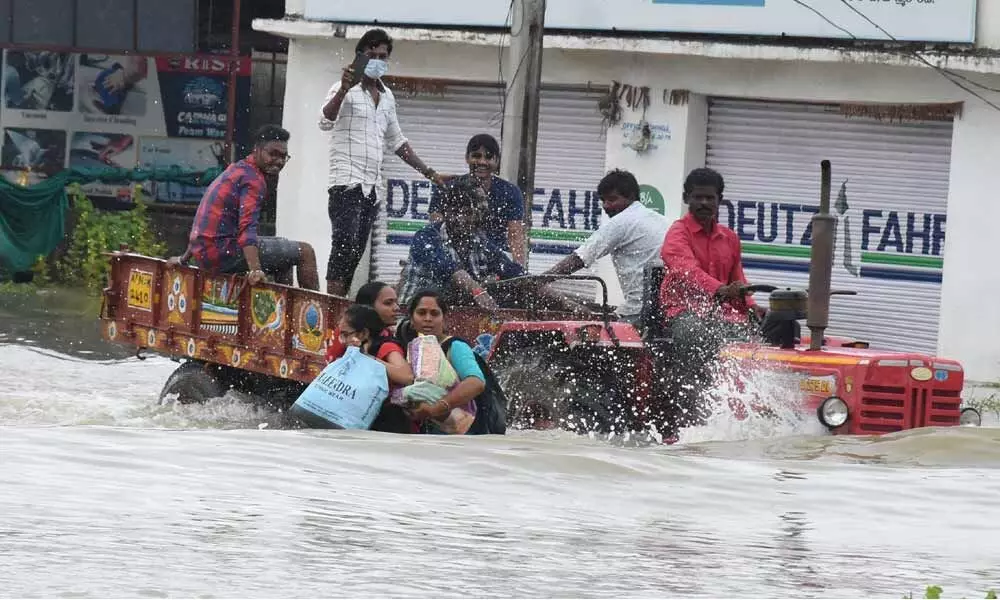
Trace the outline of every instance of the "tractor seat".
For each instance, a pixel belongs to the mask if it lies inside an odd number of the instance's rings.
[[[669,328],[666,322],[660,303],[660,288],[664,279],[665,268],[661,266],[657,267],[648,266],[644,268],[643,276],[644,284],[639,326],[641,330],[643,340],[653,342],[669,342],[671,338]]]

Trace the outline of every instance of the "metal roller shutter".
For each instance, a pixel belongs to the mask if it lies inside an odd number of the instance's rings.
[[[937,344],[952,130],[951,120],[891,123],[868,118],[842,116],[838,106],[724,99],[712,99],[709,108],[706,165],[721,172],[727,185],[719,219],[741,236],[747,277],[754,282],[804,288],[808,285],[809,239],[805,236],[809,220],[819,203],[819,162],[824,159],[832,160],[834,213],[838,219],[833,289],[857,289],[857,297],[833,297],[831,305],[831,335],[855,336],[885,348],[935,353]]]
[[[544,89],[541,100],[531,254],[528,267],[532,273],[542,272],[574,249],[598,226],[603,215],[596,193],[597,184],[604,173],[606,147],[604,129],[596,105],[601,93],[577,89]],[[397,94],[399,119],[404,133],[424,162],[441,172],[459,174],[467,172],[464,156],[467,142],[472,135],[484,132],[500,138],[501,88],[485,85],[449,85],[443,95],[425,94],[414,97]],[[412,234],[427,224],[427,210],[432,191],[430,184],[392,153],[386,157],[384,172],[386,185],[381,192],[382,204],[372,240],[371,278],[396,284],[401,273],[400,260],[407,258]],[[566,289],[592,293],[594,288],[589,285],[565,285]]]

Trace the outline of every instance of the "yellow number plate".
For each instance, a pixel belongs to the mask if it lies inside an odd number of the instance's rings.
[[[831,378],[825,378],[810,377],[800,381],[800,389],[805,392],[812,393],[830,395],[834,393],[835,381]]]
[[[127,303],[130,307],[148,310],[152,310],[152,273],[138,270],[131,270],[129,276]]]

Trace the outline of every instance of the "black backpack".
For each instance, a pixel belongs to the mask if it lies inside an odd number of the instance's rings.
[[[473,351],[477,364],[484,374],[486,387],[482,393],[475,399],[477,408],[475,420],[465,435],[480,435],[493,434],[504,435],[506,431],[506,414],[507,400],[496,376],[482,357]],[[460,338],[451,337],[441,344],[442,350],[447,354],[453,342],[458,340],[472,348],[469,343]]]

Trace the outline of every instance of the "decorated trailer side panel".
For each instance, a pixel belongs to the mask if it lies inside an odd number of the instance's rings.
[[[112,256],[109,286],[105,291],[101,315],[104,337],[111,342],[146,349],[174,357],[184,357],[285,379],[309,382],[323,369],[328,335],[350,303],[346,300],[311,291],[264,283],[248,287],[244,277],[235,275],[209,275],[195,268],[170,266],[164,260],[117,252]]]
[[[197,360],[259,374],[307,383],[316,377],[326,364],[325,355],[329,340],[344,310],[352,304],[349,300],[299,288],[267,283],[248,286],[241,275],[211,275],[196,268],[168,265],[165,260],[124,252],[112,253],[109,285],[105,290],[101,314],[103,337],[111,342],[178,358]],[[510,320],[566,319],[566,315],[545,311],[505,310],[489,313],[477,308],[457,308],[447,315],[449,333],[469,341],[481,355],[486,356],[501,325]]]

